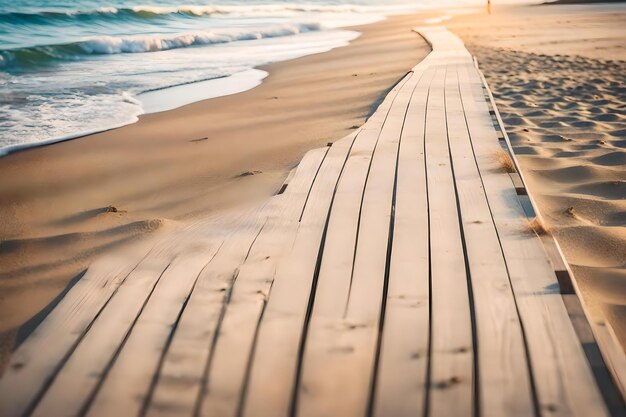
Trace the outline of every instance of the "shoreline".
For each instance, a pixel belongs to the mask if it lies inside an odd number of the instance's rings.
[[[16,152],[82,138],[120,128],[137,123],[141,117],[151,114],[174,110],[184,106],[207,100],[244,92],[256,87],[267,77],[268,73],[260,68],[289,61],[312,55],[328,52],[335,49],[347,46],[361,35],[360,31],[353,30],[384,21],[395,15],[373,15],[368,18],[364,16],[356,23],[348,26],[330,27],[326,30],[341,32],[346,39],[337,39],[336,44],[314,51],[284,59],[250,67],[231,74],[223,75],[155,88],[133,93],[121,92],[121,96],[128,96],[137,106],[134,112],[129,112],[127,121],[63,135],[51,137],[33,142],[19,143],[0,147],[0,158]],[[207,91],[200,97],[196,91],[197,98],[191,100],[183,99],[176,95],[176,90],[187,87],[204,85]],[[147,102],[141,97],[158,95],[162,96],[161,101],[174,99],[182,103],[175,106],[162,105],[153,110],[145,108],[155,106],[155,99],[151,99]],[[242,89],[240,79],[243,75],[247,80],[242,81],[248,84]],[[224,92],[216,94],[210,89],[218,89]],[[411,11],[405,11],[401,15],[413,14]],[[238,42],[250,42],[250,40],[242,40]],[[302,32],[293,36],[302,36]]]
[[[110,252],[161,230],[164,225],[183,223],[264,199],[276,192],[291,169],[308,150],[342,138],[364,122],[393,85],[431,51],[426,42],[411,29],[436,13],[430,12],[393,16],[383,21],[355,28],[363,34],[345,47],[259,67],[270,74],[259,86],[241,93],[196,102],[173,110],[143,115],[137,122],[103,132],[14,152],[0,159],[0,175],[11,180],[0,183],[0,294],[0,345],[10,348],[20,326],[41,311],[95,260]]]
[[[361,30],[371,25],[384,22],[389,19],[404,16],[420,16],[424,19],[418,24],[427,25],[440,24],[453,18],[464,14],[474,9],[467,6],[443,10],[435,8],[418,11],[406,11],[370,19],[356,25],[333,27],[329,30],[338,30],[344,32],[354,32],[356,36],[327,49],[253,67],[228,75],[177,84],[143,91],[131,95],[130,99],[137,102],[139,107],[136,113],[129,113],[129,121],[61,136],[53,137],[35,142],[21,143],[0,147],[0,160],[9,155],[27,150],[77,139],[81,139],[125,127],[139,122],[141,118],[151,114],[175,110],[185,106],[229,95],[243,93],[260,85],[267,76],[269,67],[309,56],[320,54],[348,46],[362,35]],[[160,100],[176,99],[176,90],[182,87],[190,87],[214,83],[219,84],[215,87],[226,91],[220,95],[210,92],[205,93],[203,97],[197,97],[192,100],[178,99],[185,102],[174,106],[162,105],[155,109],[146,110],[146,106],[155,106],[153,99],[146,103],[144,97],[158,94],[163,96]],[[243,88],[232,85],[241,76],[251,72],[264,73],[248,77],[247,86]]]
[[[203,101],[244,92],[254,88],[261,84],[263,79],[267,77],[268,73],[256,68],[245,70],[231,75],[196,81],[145,91],[133,96],[132,99],[140,102],[141,109],[139,114],[129,116],[132,120],[121,124],[100,128],[59,137],[55,137],[39,141],[12,145],[0,148],[0,160],[9,155],[31,149],[48,146],[72,140],[85,138],[94,135],[111,131],[131,125],[138,122],[140,118],[146,115],[175,110],[181,107]],[[257,72],[256,76],[248,80],[250,87],[239,89],[233,85],[225,85],[217,86],[223,90],[227,90],[223,94],[215,95],[208,94],[204,97],[196,100],[177,105],[175,107],[145,111],[144,105],[157,107],[156,98],[152,98],[151,101],[146,102],[140,98],[143,96],[163,93],[161,100],[165,100],[175,98],[173,92],[168,93],[165,91],[174,90],[183,87],[194,86],[216,81],[216,82],[228,79],[237,79],[244,73]]]
[[[135,112],[128,114],[129,121],[125,122],[73,133],[67,135],[57,136],[35,142],[21,143],[0,147],[0,158],[4,157],[13,153],[39,147],[81,138],[125,127],[138,122],[141,117],[151,114],[174,110],[181,107],[224,96],[242,93],[258,86],[267,77],[268,73],[260,68],[308,56],[327,52],[337,48],[345,47],[362,34],[356,31],[356,36],[344,42],[339,43],[331,48],[283,60],[256,66],[231,74],[166,86],[142,91],[129,96],[132,101],[136,102],[138,107]],[[222,93],[207,92],[201,97],[190,100],[182,99],[176,96],[176,90],[187,87],[200,86],[207,84],[218,84],[208,86],[212,88],[222,89]],[[145,96],[158,95],[164,96],[159,100],[164,101],[175,99],[183,102],[172,107],[164,104],[158,105],[155,98],[145,101]],[[347,32],[352,32],[350,29],[369,25],[386,19],[387,17],[361,25],[338,29]],[[237,83],[242,76],[247,76],[247,87],[241,88]],[[145,106],[158,108],[147,110]],[[251,77],[250,73],[257,73]],[[239,42],[248,42],[246,39]],[[123,91],[122,95],[127,94]]]

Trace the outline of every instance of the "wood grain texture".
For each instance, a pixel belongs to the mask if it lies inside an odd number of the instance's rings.
[[[446,71],[446,65],[438,65],[431,87],[427,109],[425,129],[426,133],[425,144],[429,209],[430,217],[431,301],[432,305],[429,402],[429,409],[432,416],[471,416],[473,412],[473,397],[474,383],[472,325],[465,260],[459,225],[457,205],[447,135],[444,90]]]
[[[98,385],[105,371],[110,364],[118,350],[132,330],[138,317],[148,301],[160,279],[171,265],[172,258],[164,256],[147,260],[138,266],[129,276],[127,280],[119,289],[107,307],[99,316],[58,375],[33,414],[35,416],[61,415],[78,416]]]
[[[128,335],[115,358],[87,413],[88,416],[138,415],[142,411],[154,378],[157,374],[162,356],[167,350],[172,335],[187,304],[187,300],[194,287],[201,272],[220,247],[209,240],[203,247],[200,242],[196,242],[179,256],[175,258],[163,274],[133,326],[132,332]]]
[[[479,394],[479,408],[482,416],[524,416],[533,414],[534,408],[523,334],[515,300],[511,287],[507,268],[473,152],[460,95],[460,86],[467,81],[459,78],[458,65],[448,67],[445,90],[448,134],[467,260],[470,274],[474,308],[477,324],[476,329],[478,374],[477,387]],[[473,64],[469,59],[465,67]]]
[[[274,277],[278,260],[286,253],[293,244],[298,226],[299,219],[321,165],[327,156],[328,148],[310,152],[305,157],[307,163],[299,167],[286,192],[282,195],[288,200],[285,204],[285,210],[280,216],[270,219],[257,239],[245,261],[239,268],[237,280],[233,286],[228,304],[225,309],[219,334],[210,363],[206,370],[206,386],[199,407],[199,414],[203,416],[234,416],[240,414],[244,389],[249,372],[250,358],[253,353],[259,321],[263,315]]]
[[[243,408],[243,416],[289,416],[291,407],[302,333],[312,291],[325,228],[337,183],[353,142],[344,141],[333,144],[314,184],[300,221],[293,246],[278,266],[265,312],[259,324],[258,337],[251,367],[249,385]]]
[[[357,144],[366,147],[365,158],[361,159],[361,146],[350,157],[338,186],[338,192],[328,224],[332,235],[327,237],[318,280],[318,285],[304,357],[298,403],[298,414],[304,416],[360,416],[366,414],[375,359],[378,325],[384,285],[398,144],[408,104],[419,75],[411,74],[403,81],[384,116],[384,123],[374,131],[377,139],[373,148],[367,143]]]
[[[211,263],[203,270],[166,355],[151,399],[146,411],[147,416],[191,416],[197,413],[207,390],[207,373],[211,368],[218,336],[229,328],[228,322],[224,326],[224,318],[232,297],[233,288],[241,273],[242,266],[250,256],[258,256],[261,249],[266,248],[265,257],[270,256],[267,248],[268,242],[278,242],[280,235],[288,243],[289,237],[285,226],[296,221],[303,206],[318,169],[326,154],[326,148],[307,154],[298,167],[291,172],[285,182],[291,186],[285,192],[272,198],[261,208],[247,215],[245,220],[228,237]]]
[[[499,147],[483,94],[480,80],[477,73],[461,69],[461,78],[467,81],[462,84],[461,93],[474,150],[509,271],[513,290],[516,296],[528,346],[528,351],[540,410],[551,415],[570,416],[606,416],[607,412],[584,354],[575,333],[559,292],[558,282],[539,239],[530,227],[509,176],[497,166],[493,156]]]
[[[375,386],[373,410],[375,416],[383,417],[392,415],[398,417],[419,415],[423,411],[427,392],[427,374],[429,331],[429,286],[429,230],[424,147],[426,106],[434,70],[426,70],[414,91],[408,108],[399,148],[394,215],[393,242],[389,268],[389,280],[383,331],[381,337],[380,355]]]
[[[274,199],[259,213],[255,212],[226,239],[213,259],[202,270],[179,323],[170,346],[164,357],[146,412],[147,416],[193,416],[201,394],[204,377],[204,372],[211,354],[218,333],[223,310],[229,298],[233,283],[237,279],[239,266],[243,263],[264,226],[268,217],[278,215],[283,207],[284,199]]]
[[[53,378],[85,334],[99,313],[121,284],[145,257],[149,255],[151,247],[141,246],[139,250],[124,254],[122,258],[118,256],[104,258],[96,262],[90,267],[85,275],[69,292],[30,336],[13,354],[8,368],[0,380],[0,416],[21,416],[30,411]]]

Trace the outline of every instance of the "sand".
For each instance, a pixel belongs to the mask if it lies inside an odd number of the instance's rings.
[[[263,67],[270,74],[259,87],[243,93],[192,104],[172,111],[142,116],[137,124],[107,132],[14,154],[0,159],[0,258],[0,351],[0,364],[25,331],[31,330],[66,287],[72,285],[96,259],[126,252],[129,244],[157,233],[159,239],[171,229],[265,199],[277,191],[289,171],[306,151],[341,138],[363,123],[391,87],[430,51],[429,46],[410,29],[433,14],[394,17],[382,22],[354,29],[364,33],[348,46],[323,53]]]
[[[364,34],[349,46],[324,53],[264,67],[270,74],[261,86],[241,94],[200,102],[172,111],[144,116],[134,125],[96,135],[14,154],[0,160],[0,303],[0,361],[49,308],[96,260],[120,258],[150,241],[162,239],[165,234],[243,206],[250,206],[276,192],[290,169],[307,150],[341,138],[363,122],[394,83],[429,52],[429,47],[410,28],[439,13],[396,17],[357,29]],[[538,6],[519,8],[494,8],[490,17],[483,11],[443,22],[463,38],[478,58],[492,88],[533,193],[553,232],[563,247],[596,320],[608,320],[624,342],[626,305],[626,201],[626,133],[624,76],[626,55],[625,10],[619,6],[596,5],[592,6]]]
[[[471,52],[476,55],[492,90],[525,175],[530,181],[530,191],[537,201],[548,227],[562,247],[589,306],[594,320],[608,322],[626,349],[626,85],[624,75],[626,71],[626,7],[614,5],[587,5],[583,6],[540,6],[504,9],[495,8],[493,15],[466,16],[455,19],[449,26],[463,38]]]

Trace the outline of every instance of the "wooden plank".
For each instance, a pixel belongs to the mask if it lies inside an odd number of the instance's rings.
[[[435,72],[428,69],[414,91],[406,115],[399,148],[394,215],[393,244],[389,268],[389,280],[384,325],[382,334],[373,411],[377,417],[394,416],[398,417],[419,415],[423,412],[427,391],[427,372],[429,333],[429,235],[428,212],[424,150],[426,108],[430,84]]]
[[[142,409],[163,353],[167,350],[169,341],[186,306],[186,302],[194,286],[201,271],[214,255],[220,246],[212,239],[202,240],[198,238],[179,248],[180,252],[160,279],[135,322],[131,333],[126,337],[122,346],[115,356],[95,394],[95,398],[87,404],[88,410],[86,415],[93,416],[138,415]]]
[[[317,320],[317,315],[332,317],[343,316],[350,288],[350,283],[362,195],[373,151],[378,140],[380,129],[366,129],[354,147],[346,164],[344,174],[339,182],[330,218],[318,280],[315,302],[306,342],[298,403],[298,415],[312,415],[317,411],[319,416],[327,415],[326,403],[314,401],[310,403],[309,398],[318,398],[315,394],[318,390],[331,391],[337,388],[337,374],[336,370],[321,381],[322,385],[318,386],[310,379],[311,349],[315,349],[320,343],[327,345],[335,345],[339,341],[332,339],[318,338],[317,327],[325,319]],[[344,403],[338,402],[337,407],[341,407]],[[330,327],[324,323],[322,327]]]
[[[520,177],[519,173],[515,172],[511,173],[509,173],[509,177],[510,176],[514,186],[518,195],[523,195],[527,194],[527,192],[525,186]]]
[[[460,68],[462,98],[473,147],[509,271],[520,314],[525,331],[533,376],[540,412],[556,416],[607,416],[607,411],[559,293],[557,280],[539,240],[529,226],[509,176],[498,168],[493,156],[499,147],[482,91],[482,84],[476,70],[468,66]]]
[[[476,328],[478,376],[477,387],[480,413],[484,416],[526,416],[535,413],[524,340],[516,303],[512,291],[506,266],[498,237],[473,153],[460,95],[458,74],[456,66],[448,66],[445,89],[446,115],[449,142],[467,260],[470,273]]]
[[[146,415],[171,416],[192,416],[201,391],[204,367],[207,362],[214,337],[218,328],[222,307],[229,295],[229,290],[237,276],[237,268],[244,260],[269,215],[275,210],[279,210],[282,199],[272,199],[267,210],[253,213],[245,223],[237,228],[233,234],[229,236],[213,260],[202,271],[191,295],[170,346],[163,358],[161,369],[157,369],[158,377],[155,381],[153,391],[147,403]]]
[[[561,295],[576,333],[582,345],[601,393],[611,416],[617,416],[624,415],[626,411],[623,397],[612,375],[609,367],[606,363],[597,341],[580,300],[577,295],[573,294],[565,295]]]
[[[204,387],[207,371],[218,334],[223,327],[222,322],[225,308],[231,300],[232,287],[241,274],[239,268],[250,256],[254,257],[258,252],[258,247],[274,241],[279,248],[281,241],[289,242],[290,236],[284,225],[296,223],[317,171],[327,152],[327,147],[307,154],[296,169],[284,194],[272,198],[269,203],[270,209],[250,218],[250,227],[233,239],[229,239],[211,264],[203,273],[193,293],[170,348],[165,357],[162,369],[146,414],[150,416],[192,416],[196,412]]]
[[[118,350],[129,336],[138,318],[166,270],[173,266],[174,259],[189,248],[193,251],[202,244],[209,248],[209,255],[215,252],[221,241],[220,230],[215,228],[212,222],[196,222],[163,239],[159,245],[129,276],[96,320],[57,376],[34,412],[32,416],[63,415],[79,415],[91,398],[115,357]],[[197,235],[207,237],[208,241],[198,241]]]
[[[90,266],[85,275],[66,295],[48,316],[12,355],[10,363],[0,382],[0,415],[17,416],[30,412],[58,370],[85,334],[103,307],[115,292],[118,287],[149,252],[152,248],[152,243],[145,243],[100,259]]]
[[[622,396],[622,405],[626,394],[626,386],[624,386],[626,377],[626,355],[618,340],[616,335],[612,327],[603,322],[596,323],[591,326],[607,367],[611,374],[615,384]]]
[[[428,195],[430,219],[430,231],[438,231],[430,234],[431,274],[431,300],[432,304],[429,409],[431,416],[469,416],[473,414],[473,389],[474,385],[472,328],[464,253],[462,245],[452,171],[447,139],[444,91],[445,66],[438,69],[432,84],[427,108],[426,125],[426,156]]]
[[[387,261],[387,246],[389,239],[392,203],[399,139],[411,94],[421,74],[411,76],[400,89],[392,104],[373,148],[365,144],[367,157],[359,161],[360,149],[351,155],[339,185],[329,222],[329,228],[318,278],[318,286],[302,361],[303,367],[298,400],[298,416],[360,416],[365,414],[369,403],[371,383],[377,348],[378,330]]]
[[[288,414],[291,401],[292,386],[299,353],[299,342],[303,323],[309,301],[309,296],[328,212],[337,182],[353,142],[340,141],[332,146],[315,182],[305,208],[292,249],[278,262],[275,278],[271,288],[271,292],[258,329],[258,336],[252,361],[250,378],[243,415],[279,416]],[[266,384],[270,378],[272,383]]]
[[[263,313],[274,276],[277,262],[292,245],[303,208],[311,191],[315,176],[310,176],[305,182],[297,174],[295,179],[291,181],[285,195],[292,196],[293,202],[288,205],[288,211],[270,227],[265,228],[252,249],[246,261],[239,269],[238,278],[232,290],[232,294],[225,311],[219,334],[207,372],[206,389],[199,408],[200,415],[211,416],[233,416],[240,412],[240,401],[245,380],[247,376],[249,357],[254,344],[259,318]],[[308,152],[305,158],[312,154],[323,152],[326,157],[328,148]]]
[[[34,412],[33,417],[55,415],[78,415],[99,383],[101,378],[116,352],[130,332],[137,318],[163,274],[171,265],[173,254],[164,252],[161,256],[152,256],[143,262],[132,272],[100,315],[59,373]]]

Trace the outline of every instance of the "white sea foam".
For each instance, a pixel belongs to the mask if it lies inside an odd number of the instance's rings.
[[[161,51],[197,45],[207,45],[225,43],[244,40],[251,40],[294,35],[322,29],[320,23],[303,23],[301,24],[286,24],[260,29],[256,29],[237,32],[202,32],[182,34],[174,36],[161,36],[157,35],[124,37],[103,36],[78,43],[86,54],[109,54],[150,52]]]
[[[96,12],[101,13],[107,13],[114,14],[118,13],[118,9],[115,7],[101,7],[97,9],[96,8]],[[81,12],[74,12],[76,14]]]
[[[267,72],[256,69],[250,69],[229,76],[175,86],[143,93],[138,96],[142,107],[145,113],[155,113],[174,109],[195,102],[212,98],[235,94],[244,91],[251,89],[259,85],[268,74]]]

